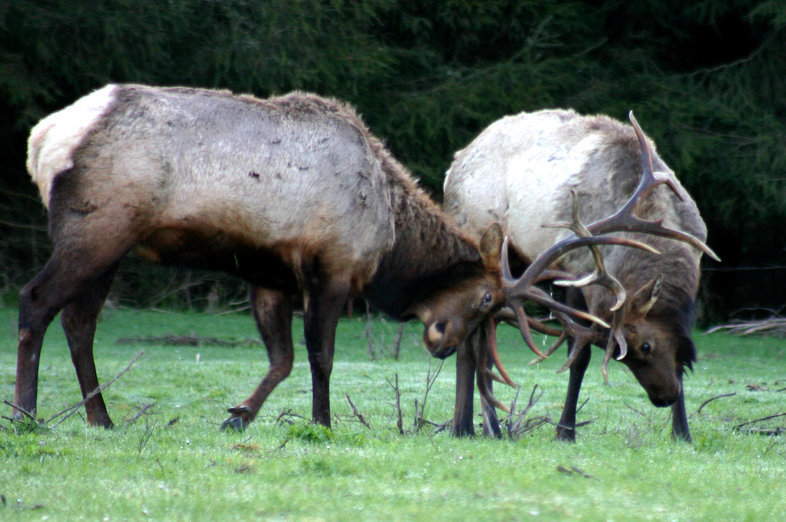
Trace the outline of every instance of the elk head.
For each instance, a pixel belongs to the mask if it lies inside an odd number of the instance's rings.
[[[424,344],[433,356],[442,359],[452,355],[468,335],[475,330],[484,319],[504,302],[501,277],[501,245],[503,241],[501,227],[495,222],[483,233],[479,245],[479,250],[482,267],[475,266],[459,283],[445,286],[433,292],[409,309],[409,313],[418,317],[425,326],[423,337]]]
[[[627,346],[627,353],[620,361],[628,367],[644,389],[653,405],[660,407],[670,406],[677,401],[682,391],[682,375],[686,368],[692,369],[692,364],[696,358],[696,351],[690,333],[693,311],[693,301],[686,295],[681,306],[674,305],[672,300],[661,296],[663,277],[659,276],[643,285],[628,299],[623,307],[625,317],[622,329],[624,339]],[[619,347],[614,353],[619,358]]]

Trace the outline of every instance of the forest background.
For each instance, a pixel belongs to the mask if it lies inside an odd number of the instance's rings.
[[[28,130],[42,117],[111,81],[224,88],[265,97],[298,89],[343,99],[355,105],[373,131],[437,199],[453,153],[468,144],[480,130],[503,115],[552,107],[570,107],[584,113],[605,113],[624,121],[631,109],[699,205],[709,229],[709,243],[724,261],[703,263],[700,319],[706,323],[741,314],[771,313],[786,303],[786,4],[779,0],[644,0],[640,1],[462,0],[433,1],[351,0],[2,0],[0,8],[0,174],[0,306],[15,304],[19,288],[39,271],[49,255],[45,212],[24,168]],[[179,269],[151,269],[132,257],[122,267],[109,298],[111,304],[207,309],[243,306],[243,285],[219,275]]]

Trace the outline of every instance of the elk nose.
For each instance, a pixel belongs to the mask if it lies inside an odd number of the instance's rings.
[[[446,328],[446,322],[440,321],[441,322],[436,322],[429,326],[427,333],[427,337],[428,341],[431,345],[440,345],[443,340]]]
[[[673,405],[679,398],[681,390],[679,387],[668,391],[662,390],[650,390],[649,397],[652,404],[657,407],[665,407]]]

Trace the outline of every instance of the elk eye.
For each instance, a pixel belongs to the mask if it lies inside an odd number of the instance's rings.
[[[647,342],[644,342],[641,346],[640,348],[642,353],[646,355],[650,353],[652,348],[651,349],[651,345]]]
[[[492,302],[492,296],[491,294],[487,292],[483,297],[481,301],[480,306],[484,308],[489,306]]]

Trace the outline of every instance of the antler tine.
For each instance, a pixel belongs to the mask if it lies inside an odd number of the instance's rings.
[[[657,254],[659,252],[642,242],[628,238],[602,235],[598,236],[589,235],[585,237],[573,237],[562,240],[536,259],[517,281],[512,278],[507,252],[508,238],[504,240],[501,258],[503,278],[508,304],[513,308],[518,320],[518,326],[524,340],[530,349],[540,358],[545,358],[534,344],[529,327],[529,321],[521,303],[528,300],[532,301],[552,310],[593,322],[606,328],[610,326],[599,318],[593,315],[570,307],[556,301],[534,285],[536,281],[542,280],[543,272],[558,258],[569,251],[585,246],[592,246],[604,244],[619,245],[638,248]],[[606,278],[599,277],[597,281],[609,285]],[[602,268],[602,257],[595,259]],[[574,221],[579,224],[578,216]]]
[[[476,381],[479,392],[486,402],[494,407],[509,413],[511,410],[494,396],[489,385],[488,378],[490,372],[486,371],[488,364],[488,355],[491,350],[490,343],[490,333],[487,329],[488,320],[480,327],[480,335],[478,341],[479,345],[478,350],[477,362]]]
[[[500,360],[497,348],[496,335],[496,322],[494,317],[489,316],[485,322],[486,334],[489,351],[493,362],[499,371],[502,381],[512,387],[516,388],[517,386],[510,378]]]
[[[587,246],[600,245],[618,245],[641,249],[657,255],[659,251],[640,241],[629,238],[605,235],[593,235],[585,237],[570,237],[562,240],[541,255],[532,263],[517,281],[508,276],[503,276],[503,280],[507,283],[506,290],[511,296],[521,290],[531,287],[538,281],[543,280],[539,277],[543,271],[561,256],[572,250]],[[503,273],[510,273],[506,261],[503,257]]]
[[[559,336],[563,330],[549,326],[534,318],[527,316],[527,318],[529,325],[532,329],[549,336]],[[504,322],[512,326],[518,327],[518,319],[515,313],[508,307],[504,307],[497,311],[494,317],[499,322]]]
[[[565,324],[565,328],[568,334],[573,340],[574,351],[573,349],[565,363],[556,373],[561,373],[571,367],[581,353],[594,342],[599,340],[601,333],[594,328],[580,325],[568,319],[562,324]]]
[[[546,358],[535,345],[531,335],[531,332],[529,326],[529,320],[522,305],[517,304],[513,306],[517,319],[519,329],[526,344],[538,357]]]
[[[502,277],[505,281],[513,279],[510,268],[509,263],[508,246],[509,248],[509,237],[505,236],[503,241],[501,253],[501,261]]]
[[[620,347],[620,354],[617,358],[617,360],[623,359],[627,353],[627,343],[624,337],[623,330],[624,314],[623,310],[618,310],[614,312],[613,324],[606,343],[604,358],[602,363],[601,370],[604,379],[604,383],[608,385],[608,376],[607,369],[608,363],[614,352],[615,343]]]
[[[548,358],[555,351],[559,348],[568,337],[567,332],[563,330],[558,334],[557,338],[544,355]],[[544,358],[537,358],[529,363],[530,366],[534,365],[546,359]]]
[[[596,284],[608,288],[611,292],[615,294],[616,302],[609,310],[615,311],[623,306],[626,296],[626,291],[620,282],[607,272],[600,249],[594,245],[589,247],[591,251],[595,265],[595,270],[587,276],[578,280],[558,280],[553,283],[560,286],[582,287]],[[592,235],[588,229],[583,224],[580,219],[579,214],[578,198],[575,190],[571,189],[572,207],[572,218],[571,222],[550,226],[555,226],[567,228],[573,231],[576,236],[583,237],[588,237]]]
[[[545,307],[550,308],[554,313],[559,312],[592,322],[606,328],[611,327],[602,319],[589,313],[571,307],[557,301],[552,298],[541,289],[533,286],[527,293],[527,297],[532,301]]]
[[[613,215],[587,226],[588,230],[593,234],[603,234],[615,231],[624,231],[639,232],[669,238],[686,243],[700,250],[716,261],[720,261],[719,257],[702,241],[690,234],[662,226],[662,220],[652,221],[643,220],[635,215],[635,211],[640,203],[659,185],[665,183],[681,201],[683,197],[672,176],[657,177],[653,170],[651,149],[631,110],[629,117],[641,147],[642,163],[642,175],[638,185],[626,203]]]

